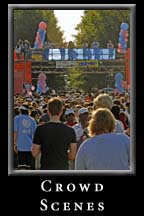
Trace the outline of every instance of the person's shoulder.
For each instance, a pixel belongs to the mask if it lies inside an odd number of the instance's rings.
[[[48,116],[48,113],[45,113],[41,115],[41,118]]]
[[[117,127],[118,126],[122,128],[123,128],[123,123],[119,120],[115,119],[115,123]]]
[[[29,116],[27,117],[33,122],[35,122],[35,119],[33,117]]]
[[[93,145],[93,141],[94,142],[92,138],[89,138],[85,140],[81,143],[80,147],[82,150],[86,150],[87,152],[87,148],[89,151],[91,149],[90,146]]]
[[[68,130],[73,130],[71,126],[67,125],[65,122],[61,122],[61,124],[59,124]]]
[[[18,119],[20,115],[16,115],[15,117],[14,115],[14,120],[17,120]]]
[[[81,125],[78,123],[76,124],[72,127],[75,131],[76,130],[81,128]]]
[[[116,135],[120,135],[118,136],[126,140],[130,140],[130,137],[124,133],[119,133]]]
[[[37,129],[40,130],[47,127],[48,122],[44,122],[43,124],[39,124],[37,125]]]
[[[66,133],[70,133],[68,132],[72,133],[76,133],[73,131],[75,131],[73,127],[70,126],[63,123],[62,122],[63,127],[66,131]]]
[[[124,133],[111,133],[111,137],[114,138],[116,138],[118,140],[128,141],[129,142],[130,141],[130,137]]]

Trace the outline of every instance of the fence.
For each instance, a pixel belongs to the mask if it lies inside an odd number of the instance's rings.
[[[113,60],[116,58],[116,49],[74,49],[64,49],[66,48],[56,49],[46,48],[44,49],[30,49],[32,61],[33,60],[71,60],[110,60],[108,59]]]

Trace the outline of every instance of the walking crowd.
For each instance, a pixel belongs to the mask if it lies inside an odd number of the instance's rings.
[[[20,95],[20,93],[14,96],[14,145],[14,155],[13,166],[15,170],[20,170],[24,169],[33,170],[130,170],[130,96],[128,92],[120,93],[102,93],[99,89],[89,92],[74,91],[46,94],[41,95],[35,92],[30,96],[25,93]]]

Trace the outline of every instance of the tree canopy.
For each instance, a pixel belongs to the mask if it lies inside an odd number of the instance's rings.
[[[46,39],[50,41],[55,44],[59,44],[59,43],[63,42],[63,32],[58,25],[58,21],[57,18],[56,18],[53,10],[44,10],[26,9],[15,9],[14,12],[14,47],[19,39],[25,40],[29,40],[31,44],[32,48],[33,47],[36,35],[36,33],[38,30],[38,26],[41,21],[43,21],[47,23],[47,32]]]
[[[85,41],[89,41],[90,46],[94,39],[95,40],[99,42],[100,42],[100,47],[105,48],[107,44],[108,40],[112,40],[113,43],[115,47],[117,47],[121,23],[125,22],[129,24],[130,24],[130,10],[118,10],[112,9],[114,10],[85,10],[84,14],[80,23],[76,26],[76,31],[77,29],[79,34],[75,35],[75,39],[77,46],[82,47],[82,45]]]

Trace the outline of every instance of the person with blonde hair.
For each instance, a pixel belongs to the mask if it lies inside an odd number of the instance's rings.
[[[113,132],[115,127],[115,119],[112,113],[109,109],[105,108],[99,108],[95,111],[94,111],[88,127],[90,138],[83,142],[80,147],[78,151],[76,156],[75,167],[76,170],[129,170],[130,166],[130,139],[127,135],[120,133],[115,133]]]
[[[113,105],[113,102],[111,96],[107,95],[109,94],[103,93],[105,94],[99,94],[94,100],[94,109],[101,108],[108,108],[110,111]]]
[[[109,95],[105,93],[103,94],[99,94],[94,100],[94,110],[98,109],[99,108],[106,108],[110,110],[112,109],[113,105],[113,101],[110,95]],[[114,132],[117,133],[124,133],[124,129],[121,123],[115,118],[115,127]]]

